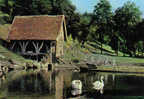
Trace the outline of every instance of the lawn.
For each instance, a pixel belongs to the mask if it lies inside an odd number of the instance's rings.
[[[1,45],[0,46],[0,59],[1,59],[3,58],[1,57],[6,57],[2,59],[5,59],[6,60],[11,59],[22,62],[27,62],[31,60],[28,60],[19,55],[12,52],[7,49]]]
[[[112,56],[116,61],[118,63],[131,63],[129,64],[134,63],[144,63],[144,59],[142,58],[128,57],[116,56]]]
[[[7,24],[3,25],[0,25],[0,39],[6,40],[8,36],[9,31],[11,26],[11,24]]]
[[[129,57],[126,53],[125,56],[122,55],[125,55],[121,52],[117,52],[119,53],[119,56],[116,55],[114,50],[112,50],[110,46],[103,44],[103,54],[100,54],[100,52],[101,52],[99,43],[89,42],[85,44],[87,45],[86,46],[91,52],[92,50],[92,54],[93,53],[97,56],[99,56],[111,58],[111,59],[116,61],[116,63],[121,64],[121,63],[124,64],[131,64],[140,63],[144,63],[144,59],[143,58]]]

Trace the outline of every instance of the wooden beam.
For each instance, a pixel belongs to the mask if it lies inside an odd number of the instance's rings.
[[[26,43],[23,41],[19,42],[19,43],[23,54],[24,53],[26,52],[26,48],[29,42],[28,40]]]
[[[39,51],[42,49],[44,42],[43,44],[43,40],[40,46]]]
[[[43,46],[43,41],[40,46],[39,48],[39,43],[37,41],[36,43],[32,42],[35,48],[36,52],[36,53],[40,53],[40,49],[41,50]]]
[[[56,41],[51,41],[50,46],[51,47],[56,45]]]
[[[25,47],[25,50],[27,46],[29,42],[30,41],[27,41],[24,47]]]
[[[50,53],[50,47],[49,49],[47,45],[46,44],[46,49],[47,53]]]
[[[32,42],[35,48],[36,53],[39,53],[38,46],[38,42],[36,42],[36,44],[33,42],[35,41]]]
[[[56,52],[56,41],[52,41],[50,44],[51,49],[50,50],[50,54],[51,62],[52,64],[55,60]]]
[[[10,49],[13,50],[14,46],[15,46],[16,42],[14,42],[11,47]]]
[[[67,33],[66,24],[65,18],[64,20],[64,29],[65,33],[64,31],[65,35],[64,33],[65,36],[63,37],[66,37],[66,38],[65,38],[67,42]]]
[[[19,42],[19,44],[21,48],[22,54],[24,50],[23,51],[23,46],[21,42]]]

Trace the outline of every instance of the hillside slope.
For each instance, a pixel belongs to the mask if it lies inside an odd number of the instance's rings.
[[[10,59],[24,63],[22,62],[27,62],[31,60],[28,60],[19,55],[12,52],[7,49],[1,45],[0,46],[0,60],[9,60]]]
[[[101,55],[101,50],[100,43],[98,42],[85,42],[85,44],[84,45],[80,44],[77,40],[74,40],[70,37],[68,37],[68,41],[65,43],[65,47],[64,49],[65,55],[63,56],[63,60],[65,60],[67,62],[79,62],[83,61],[94,64],[99,65],[105,65],[107,63],[111,63],[106,65],[126,65],[124,66],[131,65],[144,65],[144,61],[143,58],[130,57],[126,54],[121,53],[123,52],[118,52],[119,56],[118,57],[114,50],[113,51],[109,45],[107,45],[103,44],[103,49],[102,47],[103,52]]]

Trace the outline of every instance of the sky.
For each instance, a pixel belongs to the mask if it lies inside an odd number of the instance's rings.
[[[98,0],[71,0],[74,5],[76,6],[77,10],[77,12],[83,13],[86,12],[93,12],[94,6],[100,1]],[[116,8],[123,6],[123,4],[127,2],[127,1],[131,1],[135,3],[138,8],[139,6],[139,8],[143,15],[144,17],[144,0],[109,0],[111,5],[112,5],[112,9],[114,12]]]

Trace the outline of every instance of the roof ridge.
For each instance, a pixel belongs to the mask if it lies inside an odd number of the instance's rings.
[[[53,17],[57,17],[61,16],[64,17],[64,15],[30,15],[26,16],[16,16],[14,17],[19,18],[32,17],[37,17],[44,16]]]
[[[36,15],[34,16],[16,16],[13,21],[11,31],[10,31],[8,36],[8,40],[35,40],[33,39],[38,40],[56,40],[58,34],[60,30],[60,28],[63,24],[62,25],[62,21],[64,21],[64,15]],[[34,17],[34,21],[33,19]],[[35,19],[36,17],[36,21]]]

